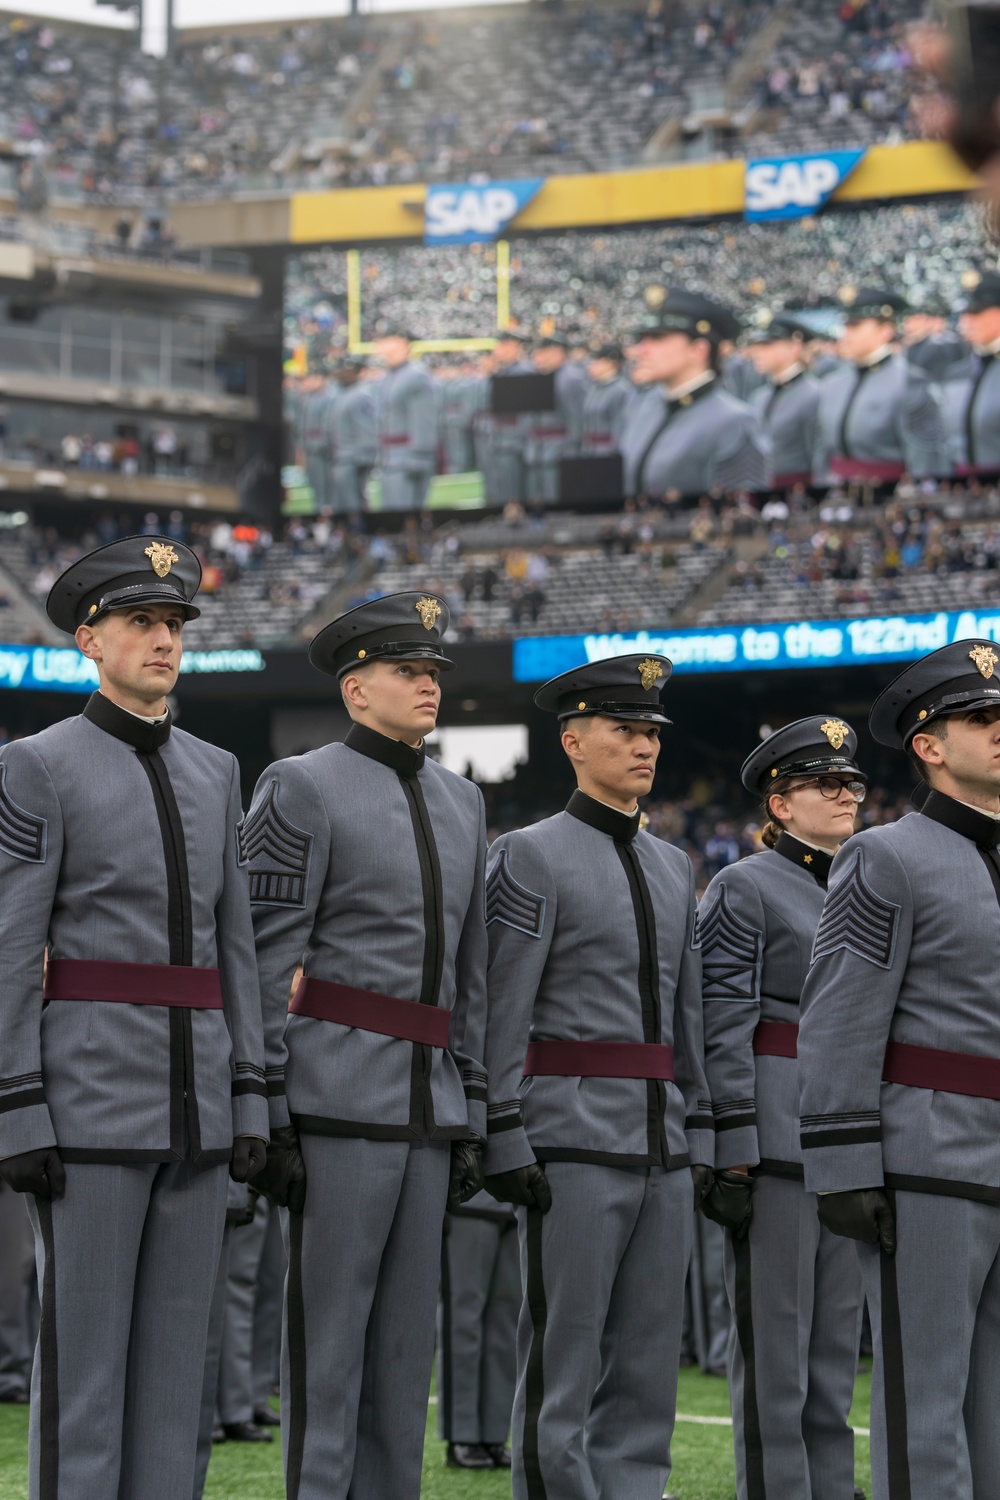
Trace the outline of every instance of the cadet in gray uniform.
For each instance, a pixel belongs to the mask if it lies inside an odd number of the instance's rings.
[[[624,656],[567,672],[538,690],[537,706],[556,715],[579,786],[563,813],[493,843],[487,891],[490,961],[487,1066],[490,1077],[487,1190],[517,1206],[524,1300],[518,1330],[518,1378],[513,1422],[514,1500],[570,1500],[661,1495],[668,1476],[693,1208],[710,1182],[714,1131],[703,1065],[701,982],[693,872],[685,855],[641,830],[637,799],[650,791],[664,716],[658,694],[671,666],[664,657]]]
[[[365,366],[364,359],[346,355],[337,361],[332,371],[338,388],[328,404],[327,414],[331,470],[330,506],[338,513],[360,513],[365,507],[364,488],[377,457],[377,439],[375,394],[373,386],[360,378]]]
[[[908,667],[877,699],[870,717],[871,734],[882,744],[905,749],[933,788],[918,813],[853,836],[836,855],[806,983],[798,1042],[802,1145],[806,1190],[820,1193],[819,1214],[826,1227],[857,1240],[876,1351],[871,1409],[874,1500],[971,1500],[994,1494],[1000,1465],[996,1396],[1000,1383],[1000,1041],[996,954],[1000,936],[1000,689],[995,642],[966,638]]]
[[[854,1491],[854,1440],[848,1421],[857,1367],[862,1301],[860,1270],[851,1244],[820,1225],[815,1194],[804,1191],[799,1142],[796,1042],[799,1005],[833,856],[853,828],[866,783],[856,764],[856,734],[834,714],[800,720],[777,731],[756,748],[742,767],[743,785],[766,801],[765,849],[716,874],[700,903],[706,1066],[716,1123],[716,1182],[702,1209],[727,1227],[727,1285],[737,1333],[728,1351],[739,1500],[765,1500],[769,1496],[848,1500]]]
[[[581,455],[586,456],[601,456],[619,452],[626,411],[635,394],[633,386],[622,374],[623,353],[619,344],[606,344],[596,349],[587,367],[590,382],[584,397],[582,416]]]
[[[704,297],[682,291],[670,291],[658,313],[633,333],[629,353],[636,382],[651,389],[629,407],[622,437],[626,492],[631,495],[696,495],[716,489],[726,491],[767,489],[773,472],[771,450],[756,411],[727,392],[719,377],[719,343],[737,336],[738,322],[728,310]]]
[[[952,469],[939,401],[929,376],[896,347],[896,321],[907,305],[903,296],[881,288],[844,288],[845,324],[839,346],[846,366],[823,378],[813,465],[814,481],[819,485],[851,480],[873,483],[894,483],[905,471],[914,477],[947,476]]]
[[[411,334],[394,327],[378,335],[373,345],[376,356],[385,366],[386,374],[375,388],[378,446],[378,465],[382,493],[381,504],[384,511],[418,511],[424,506],[430,481],[436,469],[438,441],[438,417],[433,380],[423,365],[410,357]]]
[[[932,381],[940,383],[961,374],[968,364],[971,350],[965,339],[948,325],[948,309],[938,298],[924,297],[918,306],[912,306],[902,319],[903,345],[909,361],[924,370]]]
[[[1000,273],[985,272],[962,305],[959,327],[972,346],[966,369],[956,370],[943,388],[943,404],[957,475],[1000,472],[1000,362],[996,359],[1000,349]]]
[[[328,492],[330,463],[329,408],[333,395],[323,375],[317,372],[310,374],[302,384],[300,423],[304,462],[309,484],[313,490],[318,510],[325,508],[329,500]]]
[[[512,1211],[483,1190],[467,1203],[446,1216],[442,1249],[441,1284],[438,1330],[438,1431],[447,1442],[447,1466],[468,1469],[511,1468],[511,1455],[507,1444],[515,1389],[517,1321],[522,1301],[516,1221]]]
[[[517,413],[500,414],[491,412],[490,390],[488,381],[477,428],[484,436],[484,466],[486,496],[491,505],[504,505],[512,501],[523,502],[525,498],[525,445],[528,417]],[[493,354],[494,370],[489,380],[499,380],[534,373],[533,367],[524,356],[528,337],[516,330],[508,329],[499,334]]]
[[[422,740],[436,722],[448,607],[434,596],[403,592],[359,606],[323,629],[309,648],[312,665],[337,678],[353,723],[345,742],[276,763],[259,780],[246,831],[272,1090],[286,1089],[289,1114],[273,1142],[261,1184],[290,1210],[282,1388],[287,1500],[416,1500],[419,1490],[446,1200],[460,1202],[482,1186],[481,1157],[485,1133],[485,813],[479,789],[426,758]],[[305,975],[288,1005],[289,984],[300,962]]]
[[[141,536],[118,541],[79,560],[55,582],[45,608],[97,666],[101,685],[79,715],[0,751],[0,918],[4,955],[0,1029],[0,1175],[30,1199],[41,1299],[41,1325],[32,1381],[29,1492],[34,1500],[175,1500],[192,1492],[206,1334],[225,1216],[227,1172],[243,1180],[262,1164],[268,1128],[260,1008],[242,843],[238,766],[233,756],[173,728],[165,700],[180,670],[182,624],[192,616],[201,567],[190,549],[164,538]]]
[[[774,488],[789,488],[796,484],[809,485],[816,439],[817,414],[820,398],[820,382],[809,373],[805,356],[805,347],[811,331],[788,313],[766,311],[748,339],[750,357],[765,382],[749,398],[772,445]]]
[[[582,365],[570,359],[568,341],[554,334],[540,340],[532,355],[532,364],[536,373],[554,375],[555,411],[531,413],[527,416],[524,455],[526,467],[526,497],[529,502],[552,504],[560,499],[559,486],[560,460],[580,454],[584,404],[589,380]]]
[[[461,474],[472,472],[476,468],[473,451],[473,423],[480,401],[479,381],[472,363],[464,360],[460,366],[446,366],[437,372],[437,380],[440,405],[440,425],[444,462],[444,473]]]

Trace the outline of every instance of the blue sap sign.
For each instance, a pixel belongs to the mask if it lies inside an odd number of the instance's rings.
[[[0,644],[0,689],[22,688],[66,692],[91,692],[99,685],[96,666],[74,647],[55,648],[14,644]],[[226,673],[264,670],[266,662],[257,649],[190,651],[182,657],[181,674]]]
[[[745,219],[759,221],[800,218],[816,212],[857,166],[866,153],[862,148],[829,152],[825,154],[748,161],[745,171]]]
[[[479,185],[467,184],[428,186],[425,200],[425,244],[434,245],[491,242],[496,240],[516,216],[536,195],[542,186],[544,179],[505,180]]]
[[[719,627],[612,634],[522,638],[514,642],[513,675],[518,682],[539,682],[586,662],[635,653],[666,654],[677,673],[700,673],[895,662],[914,659],[952,642],[977,636],[1000,642],[1000,613],[954,611],[917,615]]]

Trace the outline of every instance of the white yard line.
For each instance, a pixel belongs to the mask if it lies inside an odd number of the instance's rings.
[[[713,1416],[692,1414],[676,1412],[676,1421],[700,1425],[732,1427],[732,1419],[720,1416]],[[853,1430],[856,1436],[870,1437],[870,1428],[856,1427]]]

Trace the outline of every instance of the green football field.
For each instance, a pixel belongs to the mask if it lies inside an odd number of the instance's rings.
[[[735,1492],[726,1382],[682,1369],[673,1449],[674,1469],[669,1491],[681,1500],[731,1500]],[[213,1451],[204,1500],[283,1500],[280,1447],[277,1440],[269,1446],[225,1444]],[[436,1409],[432,1401],[428,1414],[428,1433],[425,1449],[422,1500],[497,1500],[510,1495],[509,1475],[496,1472],[464,1474],[444,1467],[444,1445],[436,1437]],[[27,1500],[26,1459],[27,1409],[0,1405],[0,1495],[5,1500]],[[857,1429],[868,1428],[870,1373],[866,1365],[858,1378],[852,1420]],[[870,1497],[868,1436],[859,1434],[856,1443],[856,1480]]]

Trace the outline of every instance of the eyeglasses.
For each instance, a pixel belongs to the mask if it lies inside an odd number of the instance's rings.
[[[867,789],[865,783],[856,780],[844,781],[832,776],[823,776],[797,782],[789,790],[795,790],[810,786],[816,786],[825,800],[836,800],[846,788],[856,803],[860,804],[865,800]]]

